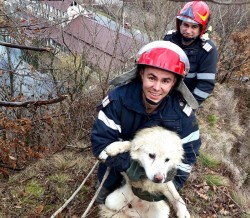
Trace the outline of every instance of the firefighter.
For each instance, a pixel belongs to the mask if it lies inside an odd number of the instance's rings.
[[[201,144],[198,125],[196,121],[196,116],[192,109],[183,98],[181,93],[177,91],[177,87],[183,82],[183,78],[187,75],[189,68],[189,62],[187,56],[181,48],[173,43],[161,40],[152,42],[144,46],[137,54],[136,67],[131,71],[124,74],[124,76],[119,76],[110,83],[113,84],[119,79],[124,83],[111,90],[107,96],[98,107],[99,111],[98,116],[94,123],[91,135],[92,151],[95,156],[101,158],[105,152],[105,148],[110,144],[116,141],[127,141],[132,139],[137,131],[143,128],[155,126],[161,126],[167,129],[178,133],[182,140],[185,153],[182,164],[178,166],[177,172],[173,181],[178,191],[182,188],[189,176],[193,165],[196,161]],[[99,165],[98,174],[98,180],[101,181],[108,165],[111,169],[109,175],[102,188],[96,200],[97,203],[104,203],[106,196],[121,185],[122,179],[120,172],[130,170],[129,174],[138,175],[144,172],[130,172],[137,169],[130,168],[131,160],[128,152],[112,157],[108,157],[105,162]],[[162,198],[148,196],[147,199],[162,200]]]
[[[209,29],[207,30],[208,23],[210,18],[210,11],[208,6],[205,2],[201,1],[193,1],[185,4],[176,17],[176,31],[169,31],[164,38],[164,40],[173,42],[182,48],[188,57],[190,64],[190,69],[189,73],[184,81],[187,86],[194,96],[200,105],[210,94],[211,94],[214,88],[215,82],[215,78],[217,70],[217,49],[213,42],[208,38]]]

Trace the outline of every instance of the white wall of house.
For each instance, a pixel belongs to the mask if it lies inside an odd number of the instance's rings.
[[[122,0],[95,0],[95,3],[101,5],[107,5],[105,6],[112,5],[117,5],[122,6],[123,2]]]

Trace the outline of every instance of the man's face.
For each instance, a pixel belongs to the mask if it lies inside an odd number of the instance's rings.
[[[152,67],[146,67],[140,72],[143,86],[143,92],[146,98],[156,103],[160,102],[163,98],[167,96],[169,92],[174,85],[176,81],[176,78],[174,74],[161,69],[156,68]]]
[[[180,27],[180,32],[184,37],[192,39],[196,39],[200,34],[200,28],[199,24],[194,24],[189,22],[183,21],[182,20]]]

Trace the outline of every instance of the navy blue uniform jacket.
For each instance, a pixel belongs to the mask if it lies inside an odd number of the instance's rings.
[[[142,86],[141,81],[133,81],[127,84],[117,87],[111,91],[108,95],[102,102],[98,117],[95,121],[91,134],[91,138],[93,154],[98,157],[101,152],[111,143],[122,140],[131,140],[137,131],[145,127],[150,127],[158,125],[175,132],[181,137],[185,153],[185,157],[181,165],[178,166],[177,175],[174,180],[175,184],[178,189],[182,187],[187,179],[196,160],[201,143],[199,133],[199,131],[194,112],[192,112],[190,116],[183,112],[179,99],[179,95],[177,91],[173,91],[162,101],[157,110],[150,114],[146,112],[142,99]],[[124,153],[115,157],[108,157],[105,164],[100,164],[98,173],[99,181],[101,181],[106,169],[106,164],[112,168],[109,176],[103,186],[111,190],[112,190],[119,186],[122,178],[119,172],[122,171],[126,171],[130,165],[129,153]]]
[[[206,40],[205,42],[198,38],[189,46],[183,46],[181,42],[181,35],[178,31],[171,34],[167,34],[164,38],[165,41],[170,41],[176,44],[182,48],[188,57],[190,64],[190,69],[188,74],[184,80],[185,83],[194,96],[200,105],[210,94],[211,94],[214,88],[215,82],[215,77],[217,70],[217,50],[214,44],[211,40]]]

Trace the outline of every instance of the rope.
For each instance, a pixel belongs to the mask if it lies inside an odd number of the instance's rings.
[[[94,202],[102,187],[105,181],[109,174],[110,170],[110,168],[108,167],[100,184],[100,185],[97,190],[94,196],[89,204],[87,208],[81,217],[81,218],[85,218],[87,214],[92,206]]]
[[[99,163],[99,159],[98,162],[97,160],[91,170],[87,176],[83,181],[82,183],[72,195],[64,204],[64,205],[57,210],[51,217],[51,218],[55,218],[71,201],[80,190],[83,186],[89,177],[91,175],[98,164]],[[107,170],[105,174],[106,176],[106,174],[108,170]],[[97,192],[99,190],[98,188]]]

